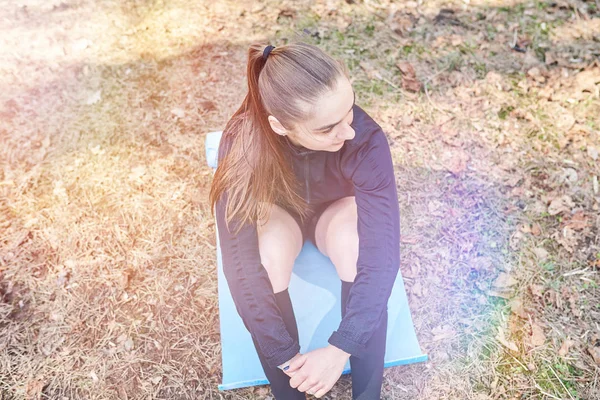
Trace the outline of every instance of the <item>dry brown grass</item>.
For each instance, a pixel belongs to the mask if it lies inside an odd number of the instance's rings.
[[[359,102],[388,133],[396,164],[402,221],[402,267],[417,333],[430,362],[385,370],[384,399],[599,398],[598,367],[590,354],[600,337],[598,271],[600,255],[597,181],[600,171],[588,148],[600,142],[597,84],[582,90],[579,71],[590,71],[597,46],[593,29],[599,21],[590,1],[554,6],[543,3],[448,2],[456,14],[438,19],[441,2],[293,3],[262,3],[158,1],[30,2],[7,4],[0,13],[3,54],[0,79],[0,395],[1,399],[131,398],[255,399],[270,397],[266,387],[219,392],[220,356],[214,223],[206,200],[212,174],[204,159],[204,133],[222,128],[243,98],[247,44],[257,41],[276,44],[295,38],[311,41],[348,62]],[[548,214],[548,203],[562,195],[572,196],[571,212],[582,212],[588,224],[564,231],[573,213]],[[397,61],[410,61],[428,92],[415,94],[404,89]],[[530,40],[532,50],[523,55],[506,47],[516,29]],[[351,377],[343,376],[327,398],[350,398]],[[545,67],[535,55],[551,49],[558,63]],[[541,327],[546,340],[531,347],[531,329]],[[390,14],[399,11],[400,36],[391,32]],[[574,341],[565,355],[558,351],[567,337]],[[500,272],[517,281],[497,281]]]

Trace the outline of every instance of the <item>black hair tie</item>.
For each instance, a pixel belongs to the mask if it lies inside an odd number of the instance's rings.
[[[270,53],[275,47],[276,46],[269,45],[264,49],[263,54],[263,60],[266,61]]]

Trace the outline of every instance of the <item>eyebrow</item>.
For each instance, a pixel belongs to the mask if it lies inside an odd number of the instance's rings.
[[[315,130],[318,131],[326,130],[329,128],[333,127],[342,122],[343,121],[339,121],[339,122],[327,125],[317,129]],[[353,104],[351,108],[348,112],[348,113],[351,111],[355,104],[356,100],[356,93],[357,92],[353,91],[354,97]]]

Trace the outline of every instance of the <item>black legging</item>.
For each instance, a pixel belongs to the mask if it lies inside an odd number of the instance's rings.
[[[352,400],[379,400],[381,395],[388,316],[386,307],[381,323],[367,343],[366,357],[359,359],[350,355],[352,387]],[[269,368],[253,337],[254,344],[264,371],[270,383],[272,392],[276,400],[306,400],[305,394],[290,386],[289,382],[290,377],[278,368]],[[276,301],[290,335],[298,341],[298,329],[288,289],[275,293]],[[341,298],[342,319],[344,317],[348,294],[354,282],[342,281]]]

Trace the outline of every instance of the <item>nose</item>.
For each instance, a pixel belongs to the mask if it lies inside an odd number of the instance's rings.
[[[345,140],[350,140],[354,138],[355,134],[355,132],[353,128],[352,128],[349,124],[345,130],[344,130],[342,135],[338,138],[340,141]]]

